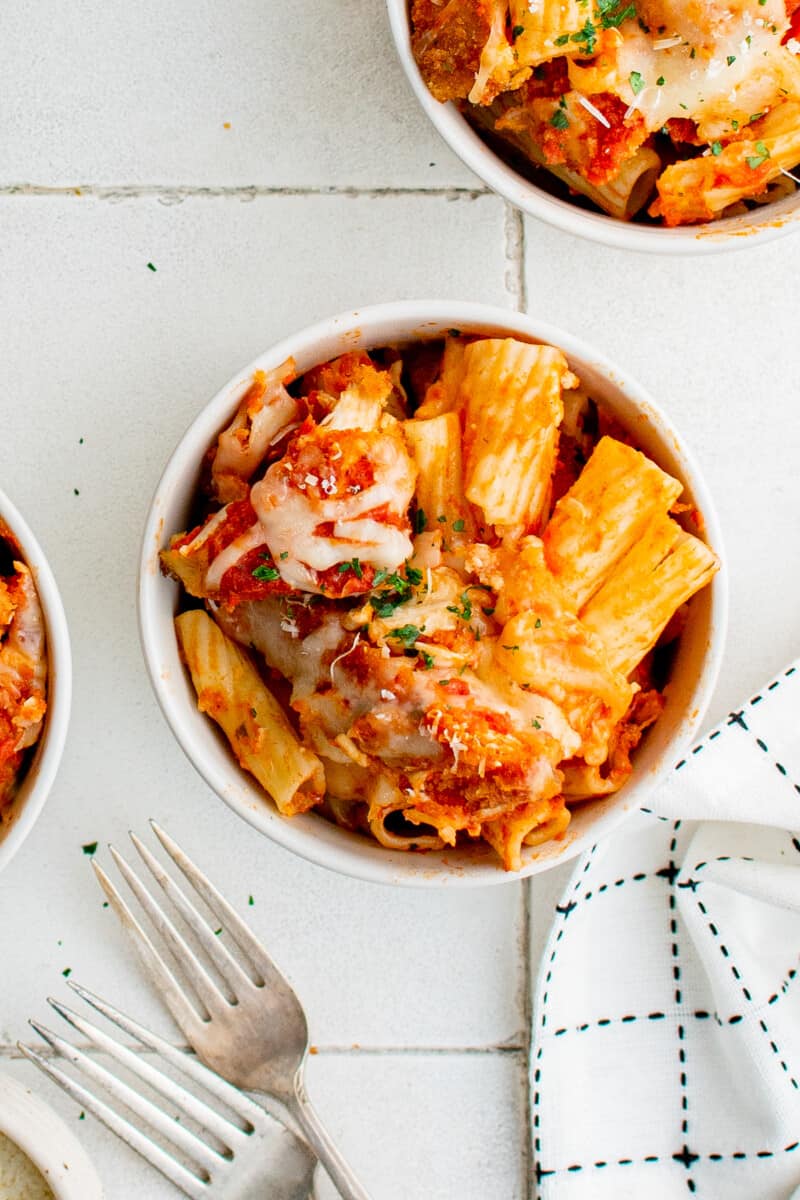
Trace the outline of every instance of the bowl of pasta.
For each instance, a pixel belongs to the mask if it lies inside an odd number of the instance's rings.
[[[418,885],[486,884],[538,872],[576,854],[639,807],[696,732],[719,668],[727,603],[715,515],[696,465],[666,417],[639,387],[582,341],[526,316],[462,302],[406,302],[344,314],[289,338],[244,369],[200,412],[168,462],[146,521],[138,609],[145,657],[158,700],[180,744],[206,781],[234,810],[281,845],[319,864],[371,881]]]
[[[7,865],[35,824],[53,784],[65,743],[71,703],[71,652],[66,618],[54,576],[34,535],[8,497],[0,491],[0,870]]]
[[[708,0],[690,6],[670,0],[478,0],[387,0],[391,27],[399,56],[417,99],[445,141],[482,181],[523,211],[567,231],[616,247],[668,253],[708,253],[767,240],[796,228],[800,215],[800,7],[794,0]]]

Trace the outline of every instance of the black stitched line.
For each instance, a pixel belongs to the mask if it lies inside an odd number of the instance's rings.
[[[791,1072],[778,1047],[772,1038],[768,1027],[762,1016],[758,1018],[758,1024],[764,1034],[773,1053],[777,1057],[781,1067],[787,1076],[792,1086],[796,1091],[800,1090],[800,1086]],[[730,958],[730,951],[719,939],[719,934],[712,922],[708,921],[708,927],[716,939],[721,953],[728,963],[730,970],[737,982],[741,980],[741,976],[735,965]],[[740,988],[745,998],[749,1002],[753,1001],[751,995],[746,986],[740,984]],[[702,901],[697,900],[698,908],[704,916],[708,916],[707,910]],[[708,864],[704,863],[695,868],[697,871]],[[730,1020],[729,1023],[736,1023]]]
[[[548,962],[541,1007],[540,1024],[540,1039],[543,1039],[547,1021],[547,1009],[550,984],[560,942],[563,936],[565,923],[572,909],[570,905],[574,902],[585,880],[586,874],[591,865],[597,846],[593,845],[589,851],[583,868],[573,887],[569,903],[557,909],[557,918],[561,921]],[[541,1071],[541,1062],[543,1051],[542,1040],[536,1053],[534,1072],[534,1090],[532,1106],[533,1112],[535,1171],[538,1183],[546,1175],[554,1174],[556,1172],[543,1170],[538,1157],[541,1151],[540,1123]]]
[[[744,717],[744,710],[738,710],[730,713],[726,723],[727,727],[735,725],[750,733],[749,727]],[[699,754],[708,743],[721,736],[723,728],[716,728],[704,740],[697,743],[691,750],[692,757]],[[775,761],[774,766],[783,777],[789,779],[788,770],[782,763]],[[757,694],[748,703],[750,707],[754,707],[763,700],[762,694]],[[756,743],[763,752],[768,753],[768,748],[761,738],[755,736]],[[782,680],[774,680],[767,687],[766,691],[774,691],[780,684]],[[674,770],[678,771],[689,761],[685,758],[675,764]],[[795,792],[800,793],[800,784],[790,779]],[[653,811],[642,807],[641,812],[651,813]],[[794,673],[794,667],[786,672],[787,676]],[[659,818],[665,821],[669,818]]]
[[[572,898],[565,904],[555,906],[555,912],[566,917],[580,904],[584,904],[613,888],[619,888],[629,882],[640,882],[649,878],[649,874],[644,872],[639,872],[629,877],[617,879],[612,882],[606,882],[587,892],[579,898]]]
[[[730,1161],[738,1162],[753,1158],[766,1159],[794,1152],[800,1148],[800,1141],[796,1141],[784,1147],[772,1150],[766,1149],[752,1151],[736,1151],[728,1153],[711,1152],[703,1155],[696,1155],[684,1146],[681,1151],[671,1156],[673,1160],[686,1165],[687,1158],[690,1166],[696,1161],[703,1160],[714,1163]],[[565,1170],[571,1173],[575,1173],[595,1167],[604,1167],[610,1165],[626,1166],[658,1163],[662,1161],[662,1156],[649,1155],[639,1158],[620,1158],[612,1162],[600,1161],[589,1164],[572,1164],[568,1167],[555,1170],[543,1170],[537,1167],[537,1180],[556,1174],[558,1170]]]
[[[737,724],[746,731],[750,730],[744,719],[744,714],[742,709],[737,712],[731,712],[726,725],[730,726]]]
[[[669,880],[669,927],[671,938],[671,954],[673,965],[674,993],[674,1003],[679,1007],[682,1003],[681,971],[678,934],[679,932],[675,884],[679,873],[674,861],[676,852],[678,833],[681,827],[681,821],[676,821],[673,826],[673,832],[669,846],[670,866],[656,873]],[[679,1017],[677,1025],[681,1118],[681,1132],[686,1140],[689,1130],[689,1096],[686,1066],[685,1031],[683,1020]],[[699,1156],[692,1154],[684,1140],[681,1152],[672,1156],[674,1160],[683,1162],[688,1171]],[[688,1175],[686,1181],[688,1191],[693,1194],[696,1189],[694,1180]]]

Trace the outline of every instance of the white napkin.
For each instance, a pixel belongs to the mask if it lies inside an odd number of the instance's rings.
[[[559,905],[543,957],[534,1002],[531,1069],[534,1161],[540,1200],[670,1200],[693,1195],[702,1200],[786,1200],[800,1191],[800,839],[787,830],[800,830],[800,659],[695,746],[652,800],[652,809],[580,859]]]

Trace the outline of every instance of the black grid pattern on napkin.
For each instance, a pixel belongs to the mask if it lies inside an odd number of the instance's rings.
[[[667,863],[654,871],[639,871],[591,887],[591,873],[598,846],[594,846],[582,860],[563,899],[556,907],[553,927],[533,1041],[532,1082],[533,1158],[536,1185],[554,1176],[662,1163],[669,1159],[684,1166],[686,1191],[697,1195],[696,1164],[768,1159],[799,1152],[800,1138],[779,1146],[702,1152],[691,1143],[690,1065],[687,1061],[686,1021],[714,1021],[718,1026],[738,1024],[753,1003],[753,996],[699,895],[696,902],[741,992],[744,1010],[724,1017],[710,1010],[680,1011],[683,1000],[681,957],[681,929],[677,908],[676,888],[689,889],[695,896],[710,861],[730,861],[728,854],[696,864],[686,878],[679,879],[681,872],[675,860],[681,823],[643,808],[642,812],[672,826]],[[597,1018],[552,1030],[549,992],[562,941],[571,915],[577,908],[628,886],[648,881],[663,880],[667,891],[669,945],[672,970],[676,1050],[676,1069],[679,1083],[681,1144],[668,1153],[625,1156],[559,1165],[547,1163],[542,1139],[541,1120],[545,1039],[588,1033],[611,1025],[669,1021],[668,1013],[658,1010]],[[765,694],[757,693],[742,710],[731,712],[723,726],[714,729],[674,766],[677,773],[723,735],[738,732],[754,739],[757,749],[770,759],[769,744],[750,730],[747,711],[760,705]],[[797,1069],[792,1067],[772,1036],[763,1011],[756,1017],[758,1026],[794,1090],[798,1092]],[[799,971],[793,965],[765,1003],[771,1007],[787,994]],[[773,766],[789,787],[800,796],[800,786],[780,760],[773,760]],[[763,689],[767,694],[776,691],[784,679],[796,674],[793,666]],[[800,855],[800,838],[788,832],[787,839],[794,852]]]

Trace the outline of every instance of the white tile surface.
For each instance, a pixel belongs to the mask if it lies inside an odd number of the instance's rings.
[[[332,876],[291,857],[236,820],[208,790],[177,750],[155,704],[142,667],[133,607],[138,544],[146,505],[167,454],[193,414],[234,370],[285,332],[329,311],[385,296],[485,290],[500,304],[505,301],[502,206],[495,199],[427,201],[431,218],[418,231],[416,203],[407,198],[263,198],[250,202],[195,198],[167,207],[151,198],[113,203],[93,198],[15,198],[0,200],[0,216],[8,237],[0,293],[3,313],[0,354],[15,397],[6,392],[8,421],[18,405],[44,433],[40,441],[16,444],[3,481],[41,535],[62,587],[74,641],[76,666],[72,737],[46,816],[0,882],[0,910],[8,912],[39,863],[47,862],[49,895],[59,897],[58,907],[34,905],[24,941],[0,931],[0,956],[17,982],[0,1009],[0,1039],[16,1035],[33,999],[67,966],[132,1008],[140,990],[137,972],[125,957],[80,849],[85,842],[120,838],[156,813],[241,903],[254,894],[253,918],[305,998],[315,1041],[326,1044],[482,1045],[520,1038],[519,887],[466,896],[403,896]],[[341,247],[376,247],[385,228],[392,228],[393,241],[354,278]],[[426,244],[420,261],[406,253],[410,239]],[[468,258],[457,253],[465,236],[477,247]],[[476,978],[475,958],[487,966]]]
[[[522,1200],[526,1195],[525,1162],[518,1150],[524,1119],[520,1103],[523,1063],[517,1054],[320,1054],[310,1060],[307,1079],[319,1112],[374,1200]],[[108,1134],[89,1114],[80,1121],[78,1108],[24,1060],[0,1058],[0,1069],[36,1090],[64,1118],[92,1156],[106,1186],[106,1200],[166,1200],[178,1194],[131,1151]],[[334,1200],[337,1194],[318,1171],[318,1200]]]
[[[165,184],[189,186],[360,187],[481,186],[445,146],[417,106],[394,51],[384,5],[376,0],[305,0],[289,5],[252,0],[170,0],[142,0],[135,4],[84,0],[68,9],[39,1],[3,7],[0,17],[3,69],[0,73],[0,112],[4,113],[0,185]]]
[[[730,581],[731,619],[726,659],[708,723],[716,722],[743,696],[749,695],[798,653],[797,595],[800,590],[800,557],[796,552],[800,522],[800,416],[798,412],[797,337],[792,316],[795,279],[800,268],[800,238],[789,239],[712,259],[657,259],[583,244],[529,220],[525,226],[527,309],[591,340],[647,387],[672,418],[697,456],[720,514]]]
[[[71,623],[76,667],[74,717],[65,763],[43,819],[0,883],[0,1068],[31,1082],[33,1069],[10,1055],[29,1015],[44,1016],[46,993],[65,993],[64,969],[167,1032],[175,1032],[147,988],[93,880],[82,843],[116,841],[155,813],[244,910],[299,990],[320,1053],[309,1061],[309,1086],[318,1107],[378,1200],[530,1200],[523,1066],[528,968],[535,969],[551,910],[571,869],[569,864],[530,884],[531,954],[520,943],[526,928],[521,886],[455,895],[397,893],[333,877],[271,845],[229,813],[181,757],[150,695],[136,639],[134,593],[139,534],[149,497],[166,456],[195,412],[240,365],[289,331],[339,309],[395,297],[452,296],[527,308],[595,343],[641,378],[686,434],[707,474],[725,528],[732,588],[732,637],[711,716],[718,717],[797,651],[800,414],[797,408],[795,283],[800,265],[800,239],[711,260],[659,260],[595,248],[509,214],[447,151],[418,109],[394,56],[383,6],[373,0],[303,0],[290,9],[274,0],[174,0],[170,3],[84,0],[70,8],[34,0],[0,11],[2,146],[0,150],[0,430],[0,480],[33,522],[58,573]],[[88,1119],[78,1127],[104,1175],[110,1200],[169,1200],[174,1190]],[[76,1110],[44,1083],[41,1089],[72,1122]]]

